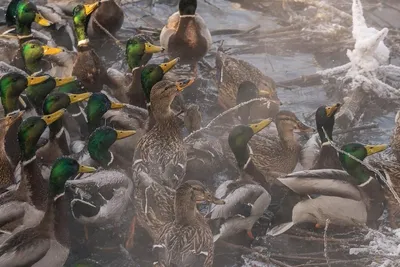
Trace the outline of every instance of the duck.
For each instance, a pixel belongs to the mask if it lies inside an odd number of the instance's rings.
[[[217,69],[216,80],[218,91],[218,105],[224,110],[230,109],[238,104],[249,100],[253,98],[264,97],[271,101],[265,103],[257,102],[252,102],[250,110],[250,121],[267,117],[271,117],[274,118],[278,112],[281,104],[277,95],[275,82],[272,78],[265,75],[256,67],[243,60],[234,58],[226,54],[220,49],[218,49],[216,59],[216,67]]]
[[[341,150],[347,153],[339,153],[339,158],[344,170],[326,169],[301,171],[289,174],[277,180],[298,194],[303,195],[307,195],[318,194],[318,196],[304,200],[295,205],[292,211],[292,221],[277,226],[268,232],[269,235],[275,236],[283,233],[289,229],[294,225],[305,222],[314,223],[317,228],[324,227],[328,218],[331,224],[343,226],[360,226],[364,225],[375,226],[377,219],[382,215],[384,207],[384,196],[383,189],[380,182],[375,173],[366,168],[365,166],[349,156],[350,155],[362,161],[368,156],[385,150],[389,146],[385,145],[365,145],[358,143],[348,143],[341,147]]]
[[[22,117],[25,111],[15,111],[7,114],[4,118],[0,119],[0,188],[5,188],[13,184],[14,184],[14,169],[15,167],[9,159],[6,152],[5,147],[7,145],[7,141],[6,134],[12,125]]]
[[[154,53],[164,52],[164,48],[160,46],[154,45],[148,41],[144,35],[137,35],[128,39],[126,44],[126,48],[125,53],[130,73],[132,70],[141,66],[145,66],[149,62],[152,57]]]
[[[212,38],[209,30],[204,20],[200,15],[196,13],[197,5],[197,0],[179,0],[179,10],[168,18],[168,22],[163,28],[160,35],[160,45],[165,48],[167,53],[173,58],[178,57],[181,59],[181,63],[194,65],[195,74],[197,74],[197,62],[203,58],[206,55],[210,48],[212,43]]]
[[[124,13],[121,7],[121,0],[110,0],[106,1],[102,1],[98,8],[91,14],[87,27],[87,31],[90,38],[100,37],[104,37],[106,35],[103,29],[102,29],[96,24],[98,23],[111,34],[114,35],[119,30],[120,30],[124,21]],[[99,1],[92,0],[90,1],[86,1],[87,4],[93,4]]]
[[[100,5],[100,1],[95,3],[86,5],[79,4],[74,8],[73,13],[74,30],[78,41],[78,51],[73,64],[72,75],[77,77],[82,82],[89,92],[100,92],[103,88],[104,84],[112,88],[115,87],[108,75],[103,63],[95,51],[91,48],[86,29],[89,17]]]
[[[223,221],[219,228],[219,233],[214,236],[214,242],[221,238],[227,238],[245,230],[251,239],[255,239],[251,231],[254,224],[263,214],[268,207],[271,201],[271,196],[267,190],[269,188],[264,176],[260,173],[252,162],[251,155],[248,143],[252,137],[271,123],[272,119],[267,119],[255,124],[245,125],[239,125],[233,128],[228,137],[228,142],[236,158],[240,171],[240,175],[238,179],[225,181],[217,188],[215,195],[216,197],[224,200],[225,205],[211,207],[211,220],[222,219]]]
[[[20,174],[21,178],[17,187],[7,188],[8,190],[4,192],[0,195],[1,227],[11,227],[11,230],[16,231],[22,227],[28,227],[33,225],[38,222],[46,209],[47,199],[47,182],[43,177],[36,160],[37,143],[41,135],[47,127],[49,125],[58,119],[63,115],[64,111],[61,110],[52,114],[40,117],[30,117],[24,120],[19,127],[18,138],[21,154],[21,169]]]
[[[332,142],[333,129],[335,122],[335,114],[339,111],[341,104],[337,103],[330,106],[320,106],[317,110],[315,116],[317,132],[320,139],[319,143],[315,136],[311,137],[303,147],[301,153],[301,157],[300,162],[302,166],[306,169],[343,169],[338,158],[336,150],[331,146],[331,144],[326,137],[324,131],[325,130],[328,137]]]
[[[53,165],[49,179],[48,188],[45,194],[47,201],[44,216],[36,226],[27,228],[9,237],[0,247],[0,266],[8,267],[19,266],[62,266],[67,258],[69,251],[67,241],[58,239],[61,231],[66,231],[67,229],[56,222],[61,220],[64,215],[62,212],[64,187],[65,183],[68,179],[74,178],[78,173],[95,172],[94,168],[81,165],[73,159],[69,158],[59,158]]]
[[[58,158],[64,155],[71,155],[70,146],[70,139],[68,131],[63,125],[63,120],[57,120],[49,126],[50,132],[49,139],[47,143],[36,152],[37,157],[38,157],[43,165],[48,166],[52,166],[53,162]],[[46,115],[51,114],[57,111],[63,109],[67,109],[71,104],[78,103],[87,99],[91,96],[91,93],[73,94],[68,94],[59,92],[55,92],[50,94],[44,99],[43,104],[43,114]]]
[[[35,109],[36,113],[40,115],[43,114],[42,109],[43,103],[46,97],[57,87],[71,82],[77,78],[72,76],[70,77],[66,77],[62,78],[58,77],[53,77],[47,74],[46,74],[41,77],[47,77],[44,81],[38,84],[30,85],[25,89],[25,93],[30,104],[32,104],[34,109]]]
[[[134,161],[138,160],[145,164],[158,174],[157,177],[161,184],[174,188],[182,181],[185,172],[187,156],[181,131],[181,121],[175,115],[170,106],[176,95],[194,82],[194,78],[175,82],[164,80],[157,83],[152,89],[150,95],[150,101],[152,108],[155,123],[154,127],[142,136],[137,145],[134,155]]]
[[[199,181],[190,180],[181,184],[176,190],[174,198],[174,220],[168,223],[164,226],[160,236],[155,242],[153,246],[153,250],[159,261],[152,265],[159,266],[198,266],[211,267],[213,263],[214,253],[214,245],[212,233],[205,219],[199,212],[196,205],[199,202],[209,202],[218,205],[223,205],[224,201],[217,198]]]

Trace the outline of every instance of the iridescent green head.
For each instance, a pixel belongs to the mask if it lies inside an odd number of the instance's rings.
[[[340,149],[344,151],[361,161],[363,161],[366,157],[371,155],[385,150],[389,146],[385,145],[365,145],[358,143],[348,143]],[[339,159],[342,165],[343,169],[347,171],[351,175],[358,180],[359,184],[366,182],[369,178],[369,171],[361,164],[347,155],[343,153],[339,153]]]
[[[87,104],[85,108],[85,112],[87,116],[89,131],[92,132],[98,127],[101,125],[102,117],[108,110],[113,109],[118,109],[124,107],[125,105],[120,103],[116,103],[109,100],[109,99],[105,94],[101,93],[93,93],[90,97]]]
[[[64,114],[64,110],[60,110],[52,114],[40,117],[34,116],[35,117],[30,117],[24,120],[19,127],[18,134],[18,140],[21,152],[21,156],[23,161],[31,160],[35,155],[37,147],[37,143],[40,137],[48,125],[49,125],[58,119]]]
[[[24,61],[26,69],[31,73],[33,73],[37,72],[41,70],[40,62],[43,57],[47,55],[55,55],[60,53],[64,51],[64,49],[57,47],[53,48],[46,45],[44,45],[40,42],[36,40],[31,40],[26,42],[21,45],[21,51],[22,57]]]
[[[326,142],[328,141],[325,136],[323,129],[324,128],[331,141],[332,139],[333,129],[335,121],[335,115],[339,109],[341,105],[342,104],[338,103],[337,104],[330,106],[322,106],[317,109],[315,117],[316,121],[317,130],[320,137],[322,143]]]
[[[150,64],[144,67],[141,73],[141,82],[142,88],[146,97],[147,102],[150,102],[150,95],[152,87],[163,79],[164,75],[172,68],[174,67],[179,60],[179,58],[175,58],[177,59],[172,60],[169,62],[158,65],[154,64]]]
[[[244,167],[250,156],[248,149],[248,143],[254,135],[269,125],[272,121],[271,119],[267,119],[255,124],[243,125],[239,125],[233,128],[230,133],[228,138],[228,142],[231,149],[234,154],[240,168]]]
[[[84,5],[80,4],[76,6],[73,10],[73,20],[75,32],[76,36],[78,40],[78,46],[84,45],[88,45],[88,41],[86,31],[87,26],[90,16],[90,14],[96,10],[99,6],[100,5],[100,1],[92,4]]]
[[[36,5],[31,2],[27,1],[16,1],[10,3],[9,10],[7,12],[6,18],[9,18],[8,15],[10,14],[10,23],[15,22],[16,26],[16,30],[18,35],[27,35],[31,34],[31,26],[33,22],[35,22],[42,26],[50,26],[51,22],[45,19],[38,11]],[[11,17],[15,13],[14,20]],[[15,11],[12,10],[15,8]]]
[[[20,1],[23,1],[21,0],[11,0],[11,1],[8,6],[6,12],[6,20],[7,26],[12,26],[16,24],[17,7]]]
[[[126,56],[128,64],[130,70],[143,65],[146,65],[151,58],[153,53],[156,53],[164,51],[164,48],[160,47],[161,46],[156,46],[145,40],[143,36],[138,35],[129,39],[126,45]]]
[[[47,79],[45,76],[35,77],[30,76],[26,77],[25,76],[15,72],[4,75],[0,80],[0,94],[2,105],[6,114],[19,109],[18,104],[18,99],[23,91],[29,86],[33,86],[39,84]]]
[[[91,94],[92,93],[74,94],[68,94],[59,92],[55,92],[48,95],[45,99],[43,103],[43,114],[50,114],[55,112],[61,109],[65,109],[71,104],[85,100],[89,98]]]
[[[74,178],[77,174],[82,173],[89,173],[97,171],[95,168],[81,165],[74,159],[66,157],[61,157],[56,160],[53,165],[51,171],[49,181],[49,190],[50,195],[54,197],[63,193],[66,181]]]
[[[106,167],[110,165],[113,160],[113,156],[109,149],[114,142],[120,139],[122,139],[133,135],[137,132],[133,130],[129,131],[116,130],[107,126],[97,128],[90,136],[88,143],[88,150],[90,155],[92,159],[96,160],[101,166]]]
[[[77,80],[72,81],[61,86],[58,86],[56,90],[56,91],[65,93],[78,94],[84,93],[88,91],[84,86],[81,81],[76,79]]]

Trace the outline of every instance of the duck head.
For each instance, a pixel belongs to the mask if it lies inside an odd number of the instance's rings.
[[[26,119],[22,122],[19,128],[18,133],[18,140],[21,152],[22,161],[25,162],[30,161],[35,158],[35,154],[37,149],[37,143],[40,137],[45,130],[47,126],[51,124],[58,119],[64,114],[64,110],[60,110],[50,115],[45,115],[41,117],[34,116]]]
[[[72,81],[76,79],[75,77],[67,77],[63,78],[53,77],[49,75],[43,75],[45,76],[41,76],[45,79],[40,83],[38,83],[34,85],[29,85],[26,89],[26,93],[29,100],[37,109],[40,109],[40,114],[43,102],[47,95],[56,88],[56,87],[61,86]]]
[[[88,4],[84,5],[80,4],[76,6],[73,10],[73,20],[75,32],[76,36],[78,40],[78,47],[85,46],[89,45],[89,40],[87,36],[87,27],[89,20],[90,16],[100,5],[100,1],[99,1],[92,4]]]
[[[161,81],[166,73],[170,70],[179,62],[179,58],[176,58],[168,62],[158,65],[154,64],[150,64],[144,67],[141,73],[141,83],[146,99],[149,104],[150,101],[150,94],[152,89],[155,84]]]
[[[179,12],[181,16],[191,16],[195,15],[197,7],[197,0],[180,0],[179,5]]]
[[[103,167],[108,167],[112,163],[114,158],[113,154],[108,149],[118,140],[126,138],[135,134],[137,132],[133,130],[117,130],[107,126],[103,126],[98,128],[90,135],[88,143],[88,151],[92,159],[96,161]]]
[[[51,25],[52,23],[43,17],[38,11],[36,5],[31,2],[27,1],[16,0],[12,0],[9,5],[6,12],[6,21],[9,26],[16,25],[16,34],[22,36],[26,36],[31,34],[31,26],[33,22],[35,22],[42,26],[46,27]]]
[[[252,82],[248,81],[244,81],[239,85],[236,98],[236,105],[240,104],[259,97],[264,97],[269,98],[271,97],[271,93],[267,91],[263,90],[259,90],[256,85]],[[242,125],[243,124],[247,124],[250,116],[251,102],[250,104],[243,106],[238,109],[238,114],[241,120]]]
[[[40,42],[36,40],[31,40],[26,42],[21,45],[21,52],[27,72],[33,73],[41,71],[41,67],[40,64],[43,57],[49,55],[55,55],[60,53],[64,51],[64,48],[55,47],[51,47],[44,45]]]
[[[330,140],[332,140],[333,129],[335,121],[335,115],[338,111],[341,105],[342,104],[338,103],[331,106],[322,106],[317,109],[315,116],[317,129],[321,142],[324,143],[328,141],[325,136],[323,129],[324,128]]]
[[[92,167],[81,165],[74,159],[66,157],[61,157],[56,160],[53,165],[51,171],[49,181],[49,193],[52,198],[62,195],[64,192],[65,184],[67,180],[72,179],[79,173],[89,173],[97,171]]]
[[[228,142],[231,149],[234,154],[240,169],[245,169],[248,162],[252,153],[250,148],[248,144],[252,137],[263,129],[267,127],[273,121],[270,119],[265,119],[258,123],[246,125],[239,125],[233,128],[230,133],[228,138]]]
[[[156,46],[147,41],[141,36],[136,36],[129,39],[126,45],[126,56],[128,64],[131,71],[135,68],[146,64],[151,58],[153,53],[163,52],[165,49],[159,46]]]
[[[14,72],[4,75],[0,80],[0,93],[2,105],[6,114],[19,109],[18,103],[21,93],[29,86],[33,86],[41,83],[48,78],[45,76],[41,76],[35,77],[31,76],[25,77],[24,75]]]
[[[25,111],[15,111],[7,114],[4,118],[0,119],[0,136],[4,136],[5,132],[6,134],[7,132],[11,126],[23,116],[24,112]]]
[[[356,178],[359,184],[366,182],[370,177],[370,171],[361,164],[346,154],[342,153],[339,153],[339,159],[342,165],[343,169],[347,171],[351,175]],[[383,144],[379,145],[365,145],[358,143],[349,143],[341,147],[341,151],[342,150],[356,158],[362,162],[366,157],[385,150],[387,149],[388,145]]]
[[[312,127],[306,125],[298,119],[296,115],[292,112],[283,110],[284,111],[279,111],[277,115],[276,116],[276,125],[278,130],[280,134],[281,139],[287,140],[285,139],[290,138],[293,136],[293,132],[302,133],[311,133],[315,131]]]
[[[88,91],[84,86],[80,80],[76,79],[72,81],[65,84],[61,85],[57,87],[57,91],[60,92],[66,93],[79,94],[84,93]]]
[[[154,117],[158,122],[164,118],[169,116],[172,112],[170,106],[176,95],[195,82],[193,77],[192,79],[185,79],[174,82],[166,80],[163,80],[154,85],[151,91],[150,100]]]
[[[90,97],[88,101],[87,105],[85,108],[85,112],[87,116],[87,119],[90,133],[94,131],[95,129],[101,125],[101,121],[103,116],[108,110],[113,109],[118,109],[122,108],[126,105],[125,104],[113,102],[109,100],[109,99],[105,94],[101,93],[93,93]]]

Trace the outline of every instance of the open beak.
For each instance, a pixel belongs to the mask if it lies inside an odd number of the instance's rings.
[[[6,123],[8,127],[9,127],[15,123],[18,119],[22,117],[25,112],[26,111],[16,111],[18,112],[13,112],[7,115],[6,118]]]
[[[38,24],[42,26],[48,27],[48,26],[52,25],[52,22],[51,22],[43,17],[40,13],[36,13],[35,18],[35,22]]]
[[[194,83],[195,78],[190,78],[192,79],[186,79],[180,80],[175,83],[176,85],[177,91],[181,92],[182,91],[186,88],[190,86],[190,85]]]
[[[258,133],[260,131],[269,125],[272,121],[271,119],[266,119],[256,124],[250,124],[249,126],[253,131],[254,134]]]
[[[111,109],[119,109],[125,107],[125,104],[121,103],[111,102]]]
[[[341,105],[342,104],[338,103],[337,104],[330,106],[329,106],[325,108],[327,117],[330,117],[334,115],[339,109]]]
[[[164,75],[167,72],[179,62],[179,58],[180,57],[176,58],[166,63],[163,63],[159,65],[163,71]]]
[[[57,47],[50,47],[46,45],[44,45],[43,47],[42,45],[44,55],[54,55],[58,54],[65,51],[64,50],[64,49]]]
[[[49,80],[49,76],[47,75],[43,76],[37,76],[39,77],[32,76],[28,76],[27,78],[28,82],[28,86],[30,86],[34,85],[39,84],[47,80],[48,78]]]
[[[83,165],[79,165],[79,169],[78,172],[81,173],[91,173],[96,171],[96,168],[88,166]]]
[[[117,132],[117,140],[123,139],[130,136],[134,135],[137,132],[134,130],[120,130],[115,132]]]
[[[48,125],[52,124],[54,122],[60,118],[65,112],[65,109],[61,109],[51,114],[42,116],[42,118],[46,123]]]
[[[384,144],[380,145],[366,145],[364,146],[367,151],[367,155],[369,156],[376,153],[381,152],[387,149],[388,147],[388,145]]]
[[[93,93],[88,92],[87,93],[77,94],[68,94],[70,100],[70,104],[71,104],[85,100],[89,98],[92,94]]]
[[[55,78],[57,88],[58,87],[66,84],[77,80],[78,79],[74,76],[70,76],[72,77],[59,78]]]
[[[89,15],[94,11],[100,6],[100,1],[99,1],[97,2],[96,2],[92,4],[88,4],[84,5],[85,13],[87,15]]]
[[[163,52],[165,49],[163,47],[154,45],[148,42],[146,42],[145,45],[145,53],[150,54],[154,53]]]

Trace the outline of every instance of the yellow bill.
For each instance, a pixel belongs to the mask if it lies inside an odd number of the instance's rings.
[[[195,79],[196,78],[192,78],[190,79],[186,79],[177,81],[175,84],[178,91],[182,91],[186,88],[190,86],[190,85],[194,83]]]
[[[145,53],[152,54],[150,53],[154,53],[163,52],[165,49],[163,47],[154,45],[148,42],[146,42],[145,45]]]
[[[46,123],[48,125],[52,124],[54,122],[60,118],[61,118],[64,113],[65,113],[65,109],[60,109],[62,110],[59,110],[51,114],[42,116],[42,118]]]
[[[123,139],[130,136],[134,135],[137,132],[134,130],[119,130],[115,131],[117,132],[117,140]]]
[[[376,153],[381,152],[387,149],[388,147],[388,145],[384,144],[380,144],[382,145],[366,145],[364,146],[367,151],[367,155],[369,156]]]
[[[254,124],[250,124],[249,126],[253,131],[254,134],[258,133],[260,131],[269,125],[272,121],[272,119],[265,119],[258,123]]]
[[[41,47],[43,48],[43,54],[46,55],[54,55],[58,54],[65,51],[64,50],[64,49],[57,47],[50,47],[46,45],[45,45]]]
[[[166,63],[163,63],[159,65],[163,71],[164,75],[167,72],[176,65],[179,61],[179,57],[177,58],[176,58]]]
[[[88,166],[82,165],[80,165],[79,168],[78,172],[81,173],[91,173],[96,171],[96,168]]]
[[[329,106],[325,108],[327,117],[330,117],[340,108],[341,104],[339,103],[336,104],[331,106]]]
[[[56,87],[61,86],[74,81],[77,79],[75,76],[71,76],[71,77],[58,78],[54,78],[56,82]]]
[[[89,98],[92,94],[93,93],[87,92],[89,93],[75,94],[68,94],[70,100],[70,104],[71,104],[85,100]]]
[[[43,17],[40,13],[36,13],[35,18],[35,22],[38,24],[42,26],[48,27],[48,26],[52,25],[52,22],[51,22]]]
[[[34,85],[39,84],[47,80],[51,76],[46,75],[44,76],[36,76],[38,77],[33,76],[29,76],[27,77],[28,85],[29,86],[30,86]]]
[[[85,13],[87,15],[89,15],[94,11],[100,6],[100,1],[99,1],[97,2],[96,2],[92,4],[88,4],[84,5]]]
[[[111,102],[111,109],[119,109],[125,107],[125,104],[121,103]]]
[[[259,97],[264,97],[268,98],[272,95],[271,94],[269,91],[265,90],[259,90]]]

